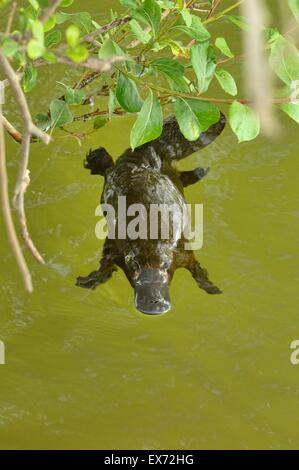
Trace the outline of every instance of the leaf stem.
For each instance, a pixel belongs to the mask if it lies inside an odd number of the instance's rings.
[[[218,20],[219,19],[242,4],[245,0],[239,0],[239,1],[222,11],[220,12],[216,15],[209,18],[204,21],[203,20],[203,24],[208,24]]]
[[[192,99],[202,101],[206,101],[214,103],[231,104],[235,101],[237,101],[243,104],[250,104],[251,100],[245,98],[241,99],[225,99],[210,97],[204,97],[198,94],[190,93],[179,92],[155,85],[148,83],[144,82],[130,73],[122,69],[118,68],[119,71],[135,82],[144,87],[160,93],[162,98],[171,97],[179,97],[188,99]],[[274,104],[279,104],[290,103],[292,99],[291,97],[286,97],[284,98],[274,99],[270,101]]]

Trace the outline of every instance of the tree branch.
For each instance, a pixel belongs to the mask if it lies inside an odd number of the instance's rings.
[[[41,139],[47,145],[50,141],[50,136],[46,134],[36,127],[32,121],[31,115],[29,109],[26,99],[20,85],[18,76],[13,69],[7,59],[0,49],[0,66],[9,82],[13,92],[22,117],[24,130],[23,131],[21,155],[18,172],[17,180],[14,192],[14,205],[17,211],[21,233],[26,244],[31,253],[39,262],[44,263],[43,257],[40,254],[34,244],[28,232],[24,204],[24,195],[29,183],[28,176],[28,169],[29,153],[31,136],[35,136]]]
[[[22,135],[1,113],[0,117],[2,118],[2,123],[4,127],[9,134],[17,143],[21,143],[22,141]]]
[[[103,34],[109,31],[110,30],[120,26],[127,23],[132,19],[130,16],[126,16],[126,17],[118,19],[115,20],[110,23],[105,25],[86,35],[82,38],[82,41],[93,43],[96,38],[101,34]]]
[[[14,256],[22,276],[25,289],[31,293],[33,290],[31,276],[20,246],[16,233],[10,207],[8,189],[8,180],[6,167],[5,144],[5,138],[3,128],[3,118],[1,112],[0,117],[0,188],[1,206],[4,222],[9,242]]]
[[[124,56],[116,56],[112,57],[108,60],[101,60],[94,57],[90,57],[82,62],[74,62],[69,58],[58,52],[56,54],[58,62],[64,64],[71,65],[76,67],[80,66],[81,67],[86,68],[95,72],[109,72],[112,68],[115,63],[119,62],[124,61]]]
[[[11,31],[14,18],[14,17],[16,10],[17,6],[17,2],[15,0],[12,5],[11,10],[9,14],[6,28],[5,35],[7,36],[9,35]]]
[[[61,0],[52,0],[50,6],[42,10],[41,15],[40,13],[39,19],[42,23],[46,23],[48,20],[55,12],[61,2]]]

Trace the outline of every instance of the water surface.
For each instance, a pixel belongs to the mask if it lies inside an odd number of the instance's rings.
[[[102,188],[102,179],[91,176],[81,167],[85,152],[91,147],[104,146],[115,158],[128,146],[130,130],[134,117],[116,118],[107,126],[83,141],[82,147],[59,131],[54,134],[55,142],[46,149],[41,143],[32,146],[30,169],[32,181],[27,193],[28,222],[34,239],[47,261],[47,266],[40,266],[27,256],[33,275],[35,290],[32,295],[25,294],[3,231],[1,241],[0,339],[5,341],[7,364],[0,367],[0,448],[136,448],[140,449],[299,448],[299,369],[289,363],[290,342],[299,336],[298,289],[298,126],[282,115],[280,135],[275,139],[260,137],[256,141],[239,145],[229,129],[211,146],[184,162],[180,167],[188,169],[198,164],[212,167],[204,181],[185,190],[188,201],[204,203],[205,239],[203,248],[197,255],[213,279],[225,292],[220,296],[208,296],[198,288],[187,271],[177,271],[171,287],[173,310],[162,317],[147,317],[133,309],[133,293],[123,273],[117,272],[111,281],[91,293],[74,286],[76,276],[86,274],[97,266],[102,246],[93,233],[96,220],[94,213]],[[43,111],[48,99],[61,95],[62,87],[53,82],[53,67],[40,71],[40,81],[31,98],[33,113]],[[75,9],[95,11],[100,21],[116,1],[86,1],[75,1]],[[20,147],[7,138],[7,149],[11,182],[15,176]],[[236,53],[240,47],[238,31],[223,23],[213,28],[214,37],[230,30],[230,45]],[[54,72],[58,79],[71,84],[75,79],[63,67],[57,66]],[[14,120],[14,107],[9,94],[6,112]],[[240,65],[232,65],[230,70],[237,72]]]

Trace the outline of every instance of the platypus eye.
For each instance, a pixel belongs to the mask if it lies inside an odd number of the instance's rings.
[[[161,267],[162,267],[163,270],[167,270],[169,269],[171,264],[170,261],[164,261]]]

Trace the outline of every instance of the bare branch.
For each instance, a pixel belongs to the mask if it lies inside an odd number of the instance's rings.
[[[108,116],[110,111],[97,109],[93,111],[79,116],[75,116],[74,119],[74,121],[87,121],[94,118],[94,117],[101,116]],[[126,112],[121,109],[123,108],[116,108],[113,113],[114,115],[118,115],[118,116],[127,114]]]
[[[28,183],[28,169],[29,153],[31,136],[35,136],[41,139],[47,145],[50,141],[50,136],[46,134],[36,127],[33,123],[27,102],[19,82],[19,78],[0,49],[0,66],[9,82],[13,92],[22,117],[24,129],[23,131],[21,157],[19,165],[17,180],[14,193],[14,205],[17,211],[18,215],[21,232],[25,242],[28,248],[32,254],[39,262],[44,263],[43,259],[34,245],[30,237],[28,232],[24,206],[24,196]]]
[[[55,12],[61,2],[61,0],[51,0],[51,5],[48,7],[42,10],[39,16],[39,21],[43,22],[41,23],[46,23],[48,20]],[[26,42],[27,41],[32,37],[32,33],[31,31],[27,31],[24,35],[23,38]]]
[[[12,217],[8,192],[8,180],[6,167],[5,144],[5,138],[3,128],[3,121],[2,114],[0,114],[0,186],[1,206],[5,227],[7,232],[8,240],[10,244],[19,269],[22,276],[25,289],[31,293],[33,290],[31,275],[23,255],[16,233]]]
[[[4,127],[6,130],[17,143],[21,143],[22,141],[22,135],[3,115],[0,115],[1,119],[2,117],[2,122]]]
[[[210,10],[206,19],[208,20],[214,13],[218,7],[221,1],[222,0],[214,0],[212,6],[212,8]]]
[[[114,56],[107,60],[101,60],[94,57],[90,57],[84,61],[78,63],[73,61],[69,58],[60,53],[57,53],[57,62],[78,67],[78,66],[92,70],[95,72],[108,72],[112,69],[114,64],[125,60],[124,56]]]
[[[263,0],[245,0],[242,6],[243,13],[251,27],[244,34],[244,48],[247,59],[244,64],[245,68],[246,85],[249,98],[252,102],[253,106],[261,116],[262,127],[265,133],[271,135],[275,127],[275,122],[273,114],[273,107],[271,103],[273,94],[272,89],[272,76],[270,72],[265,55],[266,46],[265,45],[263,30],[267,23],[266,10]]]
[[[103,34],[109,31],[110,30],[120,26],[129,22],[132,18],[129,16],[123,18],[117,19],[108,24],[105,25],[86,35],[82,38],[82,41],[93,43],[96,38],[101,34]]]
[[[138,39],[134,39],[127,47],[128,49],[132,49],[138,46],[142,42]],[[163,20],[167,18],[171,11],[169,8],[162,13],[162,17],[161,19]],[[145,34],[146,33],[150,32],[151,28],[150,27],[146,27],[144,30]]]
[[[11,10],[9,14],[6,28],[6,32],[5,33],[7,37],[9,35],[11,31],[14,18],[17,6],[17,2],[15,0],[12,5]]]
[[[51,3],[51,5],[43,10],[42,11],[39,17],[39,19],[42,23],[46,23],[48,20],[55,12],[61,2],[61,0],[52,0]]]

